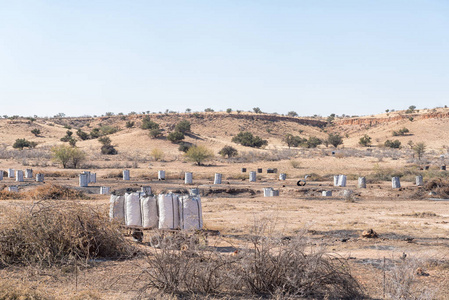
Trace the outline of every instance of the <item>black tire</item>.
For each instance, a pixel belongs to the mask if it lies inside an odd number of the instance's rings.
[[[306,181],[304,180],[299,180],[297,183],[298,186],[305,186],[306,185]]]

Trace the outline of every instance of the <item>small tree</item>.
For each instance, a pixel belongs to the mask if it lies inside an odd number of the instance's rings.
[[[178,143],[184,139],[185,137],[183,133],[182,132],[174,131],[170,133],[169,133],[167,137],[167,139],[173,143]]]
[[[299,115],[294,111],[289,111],[287,114],[287,116],[292,117],[296,117]]]
[[[359,143],[361,145],[365,147],[369,147],[371,144],[371,137],[366,134],[364,136],[360,138]]]
[[[417,106],[412,105],[410,106],[409,107],[406,111],[405,113],[410,114],[408,113],[413,113],[415,111],[416,107]]]
[[[232,109],[230,108],[229,107],[226,111],[228,114],[232,112]]]
[[[152,150],[150,154],[151,154],[151,155],[155,161],[159,161],[163,159],[164,155],[164,153],[161,149],[155,148],[153,149]]]
[[[255,107],[254,106],[253,111],[258,114],[262,113],[261,109],[259,107]]]
[[[61,146],[56,146],[51,149],[53,160],[62,164],[63,168],[69,168],[67,167],[72,166],[76,169],[85,158],[85,153],[81,150],[79,148],[67,146],[68,145],[59,145]]]
[[[185,134],[191,131],[191,123],[187,120],[181,120],[175,127],[175,131],[178,131],[184,134]]]
[[[421,142],[420,143],[416,143],[412,148],[418,156],[418,158],[420,161],[422,157],[426,150],[426,146],[425,143]]]
[[[205,161],[207,161],[214,157],[213,151],[209,149],[204,146],[200,145],[196,146],[192,146],[185,154],[185,156],[189,162],[190,161],[194,162],[198,165],[200,165]]]
[[[41,134],[41,131],[39,129],[35,128],[36,129],[31,130],[31,133],[35,135],[36,137]]]
[[[225,146],[218,152],[222,157],[226,157],[229,158],[234,157],[238,155],[238,150],[231,146]]]
[[[343,140],[342,135],[341,137],[338,133],[336,134],[330,133],[328,136],[327,140],[329,144],[333,145],[336,149],[339,145],[343,144]]]

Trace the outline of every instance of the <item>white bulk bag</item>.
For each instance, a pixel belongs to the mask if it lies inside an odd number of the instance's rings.
[[[111,195],[110,200],[110,207],[109,216],[111,220],[114,219],[118,221],[123,224],[124,224],[125,215],[124,212],[124,200],[125,200],[124,196],[121,196]]]
[[[339,175],[338,182],[338,186],[342,187],[346,187],[346,175]]]
[[[158,217],[157,202],[157,201],[155,197],[145,197],[140,200],[141,205],[142,223],[143,228],[157,228],[159,219]]]
[[[175,194],[170,193],[168,194],[159,194],[158,197],[159,219],[159,229],[174,229],[179,228],[179,217],[178,196]]]
[[[189,230],[202,229],[203,225],[202,215],[201,200],[200,196],[180,196],[179,199],[180,223],[181,229],[185,230]]]
[[[139,194],[137,193],[133,193],[129,194],[125,194],[125,225],[130,226],[142,226],[141,210]]]

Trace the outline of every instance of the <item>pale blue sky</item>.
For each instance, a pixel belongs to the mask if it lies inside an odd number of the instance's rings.
[[[337,114],[366,115],[381,113],[388,109],[404,109],[411,105],[421,108],[449,105],[449,0],[352,0],[266,1],[262,0],[156,1],[95,1],[89,0],[65,1],[20,1],[0,0],[0,115],[51,116],[61,112],[67,115],[100,115],[106,112],[157,111],[170,110],[184,112],[187,107],[199,112],[209,107],[217,111],[229,108],[244,110],[260,107],[264,112],[286,113],[295,110],[300,116]]]

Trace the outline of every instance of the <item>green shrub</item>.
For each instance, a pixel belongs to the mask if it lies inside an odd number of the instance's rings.
[[[369,137],[366,133],[364,136],[360,138],[359,143],[361,145],[365,147],[367,147],[371,145],[371,137]]]
[[[286,143],[289,148],[292,147],[297,147],[301,144],[306,143],[307,140],[302,138],[299,136],[293,136],[292,134],[286,134],[283,140],[285,144]]]
[[[181,120],[175,127],[175,131],[176,131],[180,132],[184,134],[190,132],[191,130],[191,124],[190,122],[186,120]]]
[[[101,151],[101,153],[107,155],[115,155],[118,153],[117,151],[111,143],[111,139],[108,137],[102,137],[97,140],[102,144]]]
[[[13,144],[13,148],[22,150],[22,149],[26,147],[31,148],[35,148],[37,145],[37,143],[32,141],[29,141],[24,138],[20,139],[16,139],[15,143]]]
[[[169,133],[167,137],[167,139],[173,143],[178,143],[184,139],[185,137],[183,133],[182,132],[174,131],[170,133]]]
[[[408,129],[404,127],[405,128],[400,129],[397,131],[393,131],[392,134],[394,136],[405,136],[408,132],[409,134],[409,129]]]
[[[314,136],[310,136],[312,137],[308,137],[310,138],[305,142],[307,146],[307,148],[315,148],[321,144],[322,144],[322,140]]]
[[[394,148],[400,148],[401,146],[401,142],[398,140],[390,141],[392,140],[386,140],[384,144],[385,147]]]
[[[218,152],[222,157],[226,157],[230,158],[238,155],[238,150],[231,146],[225,146]]]
[[[157,129],[159,128],[159,124],[155,122],[151,121],[150,117],[149,116],[145,116],[142,121],[141,128],[142,129]]]
[[[262,139],[258,136],[254,136],[252,133],[248,132],[240,132],[240,133],[232,138],[232,142],[245,146],[259,148],[268,144],[268,141]]]
[[[155,129],[150,129],[149,134],[150,137],[153,138],[157,138],[162,136],[162,132],[161,129],[157,128],[153,128]]]
[[[35,128],[36,129],[31,130],[31,133],[35,135],[36,136],[37,136],[42,133],[41,132],[39,129]]]
[[[81,140],[86,140],[90,139],[90,135],[89,134],[85,132],[80,129],[78,129],[76,133]]]
[[[185,153],[194,145],[188,142],[181,142],[178,148],[179,152],[180,151]]]

